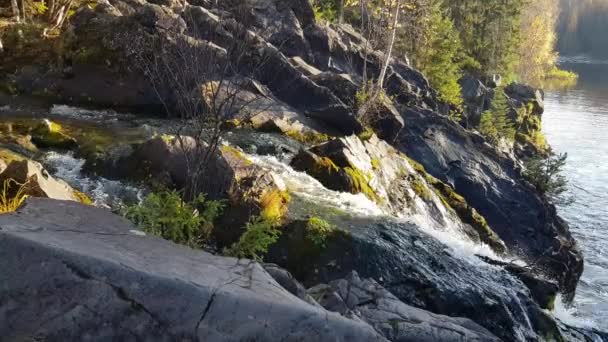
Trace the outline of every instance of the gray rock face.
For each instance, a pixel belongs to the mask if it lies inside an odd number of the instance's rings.
[[[372,279],[361,279],[356,272],[352,272],[344,279],[335,280],[328,285],[322,284],[309,289],[308,293],[318,300],[326,309],[359,319],[370,324],[380,331],[392,341],[433,342],[463,341],[501,341],[484,328],[467,319],[436,315],[404,304],[388,291]]]
[[[0,333],[4,340],[26,340],[30,339],[72,341],[134,341],[139,340],[172,341],[386,341],[367,324],[351,320],[310,305],[292,295],[276,283],[257,263],[216,256],[182,247],[155,237],[140,236],[127,222],[107,211],[74,203],[30,198],[24,208],[14,214],[0,216]]]
[[[330,238],[323,249],[316,249],[305,241],[305,233],[296,225],[285,228],[278,243],[271,248],[267,260],[287,269],[306,286],[314,286],[320,283],[329,283],[342,278],[348,278],[353,269],[362,277],[374,279],[401,301],[406,304],[441,315],[467,318],[482,326],[504,341],[543,341],[543,339],[559,341],[561,337],[554,320],[535,303],[529,290],[523,282],[499,268],[488,265],[477,259],[463,258],[455,251],[435,239],[413,224],[394,221],[383,217],[377,219],[341,218],[338,227],[343,233]],[[323,307],[330,308],[321,301]]]
[[[431,112],[420,109],[408,111],[404,113],[407,124],[399,138],[399,149],[424,165],[430,174],[448,183],[485,217],[490,225],[511,250],[516,251],[523,257],[532,261],[538,260],[535,270],[545,273],[551,278],[558,280],[561,291],[569,297],[573,295],[583,268],[583,257],[568,229],[568,224],[557,216],[555,208],[539,196],[537,192],[523,181],[517,166],[513,160],[497,152],[477,137],[456,124]],[[553,258],[538,258],[547,254],[549,250],[552,254]]]

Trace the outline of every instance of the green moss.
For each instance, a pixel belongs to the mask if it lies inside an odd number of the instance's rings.
[[[368,127],[364,127],[366,128],[362,132],[358,134],[359,139],[364,142],[369,140],[373,137],[375,133],[372,128]]]
[[[318,249],[322,249],[326,247],[326,243],[328,239],[331,235],[335,233],[335,227],[326,221],[318,217],[312,217],[308,219],[306,226],[306,235],[307,239],[313,243]]]
[[[347,167],[343,169],[349,179],[352,193],[362,193],[372,200],[379,203],[383,201],[369,185],[369,180],[368,176],[364,175],[360,170],[354,167]]]
[[[432,194],[429,190],[426,184],[421,180],[417,178],[413,178],[410,180],[410,184],[412,188],[412,189],[416,194],[419,197],[425,201],[428,202],[432,200]]]
[[[312,171],[317,172],[325,172],[329,174],[340,171],[339,170],[339,169],[336,165],[330,158],[326,157],[320,157],[315,160],[314,170]]]
[[[245,154],[238,149],[232,146],[228,145],[223,145],[220,149],[222,153],[226,156],[236,158],[236,159],[241,161],[247,166],[251,165],[254,163],[246,157]]]
[[[476,211],[473,207],[469,206],[465,198],[455,192],[452,187],[429,175],[426,176],[430,184],[432,184],[435,189],[435,191],[445,205],[449,208],[453,209],[463,222],[472,226],[479,235],[481,241],[488,244],[496,251],[500,253],[506,252],[506,247],[502,241],[491,228],[484,217]]]
[[[427,173],[425,167],[420,163],[412,159],[405,155],[403,155],[414,169],[418,173],[423,175]]]
[[[55,122],[48,120],[44,120],[33,129],[31,133],[32,137],[32,141],[37,147],[46,148],[53,148],[70,149],[77,146],[76,140],[72,137],[64,133],[61,125]]]
[[[267,221],[279,223],[288,211],[288,205],[291,199],[291,197],[288,191],[283,191],[276,189],[267,191],[261,196],[260,201],[260,217]]]
[[[320,144],[329,140],[331,138],[326,134],[310,131],[302,133],[301,131],[292,130],[285,133],[288,136],[295,140],[305,144],[311,144],[313,145]]]

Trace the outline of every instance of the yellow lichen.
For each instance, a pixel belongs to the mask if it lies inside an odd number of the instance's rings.
[[[371,161],[371,163],[373,170],[378,170],[382,167],[381,166],[380,160],[379,160],[376,158],[372,158]]]
[[[351,187],[351,192],[356,193],[362,193],[372,200],[378,203],[382,202],[382,200],[370,186],[368,177],[365,176],[361,171],[354,167],[347,167],[343,169],[349,178]]]
[[[260,199],[260,205],[261,209],[260,216],[265,220],[273,222],[280,222],[281,220],[287,212],[288,208],[288,203],[290,202],[291,198],[288,191],[283,191],[276,189],[264,192]]]
[[[419,197],[424,200],[428,202],[432,200],[432,195],[427,186],[423,181],[417,178],[414,178],[410,180],[410,184],[412,188],[412,189],[416,194]]]
[[[93,203],[93,202],[90,197],[89,197],[84,193],[80,191],[76,190],[73,190],[73,194],[74,196],[77,200],[79,202],[86,205],[92,205]]]
[[[330,158],[326,157],[321,157],[317,159],[316,158],[316,162],[314,166],[314,171],[317,172],[321,172],[325,171],[330,174],[334,172],[338,172],[340,170],[339,169],[336,165]]]
[[[295,140],[305,144],[310,144],[314,145],[322,143],[330,140],[330,137],[326,134],[321,133],[312,131],[308,131],[303,133],[300,131],[294,130],[290,130],[284,134]]]
[[[252,165],[253,163],[250,159],[245,156],[245,154],[238,149],[232,146],[228,145],[223,145],[220,149],[222,153],[226,156],[230,156],[235,158],[241,161],[247,166]]]

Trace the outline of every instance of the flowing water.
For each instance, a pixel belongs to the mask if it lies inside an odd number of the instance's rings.
[[[577,238],[585,256],[585,268],[575,301],[575,306],[567,311],[578,324],[589,325],[608,330],[608,61],[595,61],[582,57],[563,59],[562,67],[576,71],[579,75],[579,82],[574,89],[547,92],[543,122],[544,130],[549,142],[557,152],[568,152],[568,160],[564,171],[570,183],[569,194],[575,198],[575,203],[569,206],[559,208],[560,214],[569,222],[573,235]]]

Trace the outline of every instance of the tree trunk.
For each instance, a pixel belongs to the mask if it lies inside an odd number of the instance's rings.
[[[26,0],[21,0],[20,6],[21,18],[23,22],[27,22],[27,16],[25,4],[26,4]]]
[[[388,43],[384,58],[383,64],[381,70],[378,80],[377,89],[378,95],[384,86],[384,80],[386,76],[387,69],[390,62],[391,57],[394,44],[395,43],[398,20],[400,9],[401,0],[397,0],[394,12],[393,19],[393,25],[392,29],[389,34],[388,39],[387,38]]]
[[[14,18],[18,23],[20,20],[20,11],[19,9],[17,0],[11,0],[11,5],[13,13]]]
[[[343,23],[344,13],[344,0],[340,0],[339,17],[338,23],[341,24]]]

